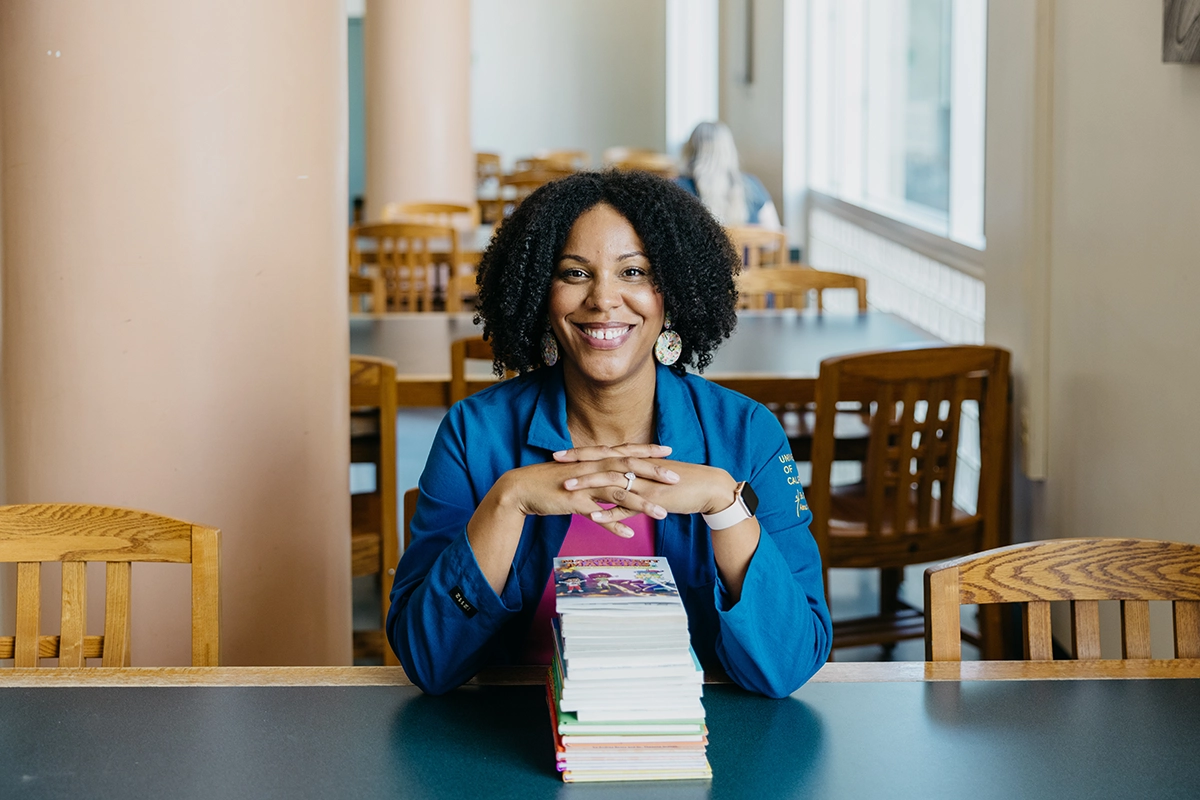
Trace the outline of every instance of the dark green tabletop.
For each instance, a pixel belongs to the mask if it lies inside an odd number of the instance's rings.
[[[814,683],[784,701],[754,697],[730,685],[706,686],[712,782],[563,785],[555,771],[543,691],[539,686],[469,687],[440,698],[424,696],[414,687],[364,686],[318,687],[0,688],[0,798],[384,797],[589,798],[630,797],[1011,798],[1200,797],[1200,680],[1112,680],[1108,681],[982,681],[958,683]]]
[[[892,314],[874,311],[864,314],[831,312],[821,315],[811,312],[741,311],[735,334],[718,349],[706,376],[716,378],[726,374],[759,373],[771,376],[816,378],[821,360],[835,355],[939,341],[936,337]],[[381,357],[396,361],[398,375],[449,374],[449,350],[452,340],[479,334],[482,329],[473,325],[472,314],[418,314],[356,315],[350,319],[350,353]],[[483,376],[490,374],[488,365],[468,364],[468,375]]]

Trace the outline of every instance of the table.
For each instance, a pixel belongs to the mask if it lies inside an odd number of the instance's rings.
[[[728,684],[705,685],[713,781],[564,786],[554,771],[547,715],[537,669],[488,670],[475,683],[439,698],[422,695],[396,667],[203,668],[1,671],[0,688],[0,796],[9,797],[482,797],[492,798],[957,797],[1188,797],[1200,796],[1193,744],[1200,738],[1200,660],[1164,662],[1024,662],[829,664],[789,699],[770,701]]]
[[[832,356],[867,350],[940,343],[940,339],[894,315],[876,310],[863,314],[769,311],[739,311],[737,327],[732,337],[720,347],[704,376],[764,402],[781,401],[804,402],[811,401],[821,360]],[[456,339],[480,334],[471,313],[397,313],[381,315],[352,314],[350,318],[350,352],[387,358],[397,363],[399,406],[448,406],[449,344]],[[486,364],[469,363],[466,371],[470,390],[495,379]]]

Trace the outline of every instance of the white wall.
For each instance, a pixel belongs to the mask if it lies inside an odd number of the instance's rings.
[[[666,57],[665,0],[471,0],[472,63],[472,146],[477,150],[500,152],[506,164],[544,149],[586,149],[598,165],[604,147],[627,146],[666,149],[665,82]]]
[[[1008,0],[990,3],[986,257],[988,339],[1014,348],[1018,375],[1026,387],[1039,385],[1038,366],[1045,359],[1045,483],[1025,486],[1021,513],[1036,536],[1133,536],[1200,542],[1200,530],[1191,501],[1200,472],[1200,425],[1194,412],[1200,390],[1200,191],[1200,66],[1161,63],[1162,6],[1109,0]],[[1053,12],[1053,28],[1042,61],[1037,60],[1037,12]],[[1037,84],[1049,74],[1053,91],[1039,111]],[[1036,413],[1037,391],[1017,399]],[[1169,642],[1156,645],[1157,656],[1169,651]]]

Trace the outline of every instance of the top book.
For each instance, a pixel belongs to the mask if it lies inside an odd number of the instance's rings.
[[[591,556],[587,557],[559,557],[554,559],[556,610],[598,607],[613,604],[626,604],[630,603],[683,605],[666,557]]]

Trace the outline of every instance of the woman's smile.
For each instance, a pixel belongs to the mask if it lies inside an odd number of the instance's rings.
[[[626,323],[571,323],[582,332],[588,344],[594,348],[608,350],[620,348],[627,340],[634,326]]]

